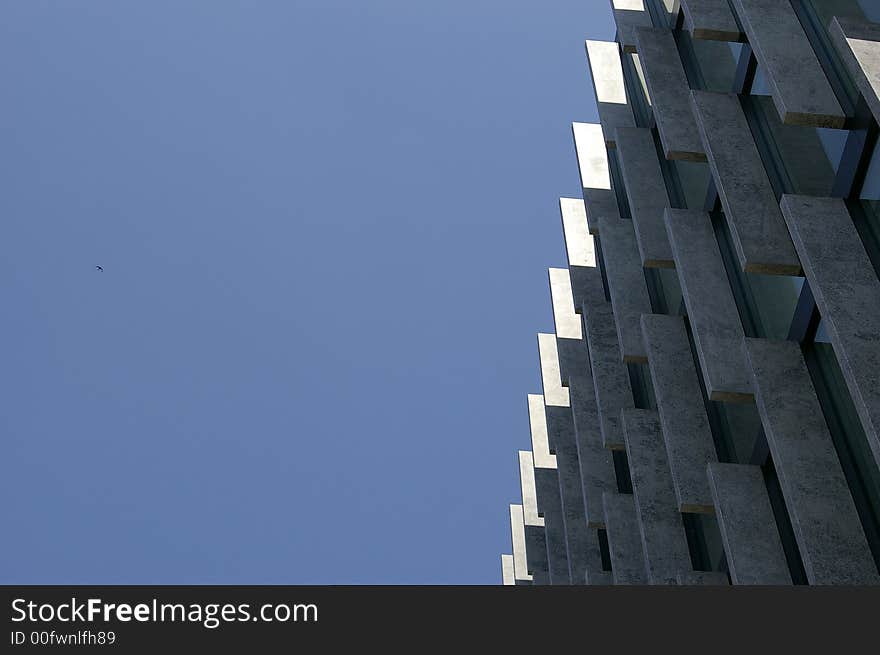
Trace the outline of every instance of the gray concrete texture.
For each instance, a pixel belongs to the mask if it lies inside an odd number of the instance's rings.
[[[677,506],[680,511],[711,513],[714,509],[706,475],[706,464],[718,461],[695,369],[684,322],[680,316],[642,315],[641,324],[663,437],[675,491]]]
[[[877,332],[880,321],[880,283],[842,199],[784,195],[781,202],[781,207],[804,268],[805,274],[822,317],[876,463],[880,466],[880,351]]]
[[[688,98],[689,86],[672,33],[667,29],[639,28],[636,33],[637,47],[651,97],[654,115],[666,158],[693,161],[706,161],[706,156],[696,126],[692,110]]]
[[[667,209],[664,216],[676,263],[676,269],[695,343],[705,386],[710,400],[734,402],[751,402],[753,395],[752,381],[747,364],[743,344],[744,332],[709,215],[705,212],[691,210]]]
[[[789,0],[731,0],[757,60],[763,71],[780,117],[784,123],[816,127],[843,128],[846,117],[829,83]]]

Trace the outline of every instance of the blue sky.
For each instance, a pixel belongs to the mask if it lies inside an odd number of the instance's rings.
[[[498,583],[500,552],[510,550],[507,504],[519,500],[516,449],[529,447],[525,394],[540,391],[535,333],[553,330],[546,269],[566,263],[556,198],[580,191],[569,122],[597,120],[582,39],[613,36],[608,2],[403,1],[23,1],[3,3],[0,24],[0,283],[4,300],[0,466],[2,583],[227,583],[231,584]]]

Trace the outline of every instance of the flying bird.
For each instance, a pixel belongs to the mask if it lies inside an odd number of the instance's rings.
[[[102,266],[98,265],[96,265],[96,269],[101,272],[104,270]]]

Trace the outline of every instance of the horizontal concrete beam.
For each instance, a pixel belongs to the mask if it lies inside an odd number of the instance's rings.
[[[694,91],[692,97],[699,133],[705,147],[713,177],[741,268],[748,272],[788,275],[800,275],[801,267],[778,207],[777,201],[737,95]]]
[[[787,195],[782,198],[781,207],[805,271],[811,290],[821,314],[848,388],[876,462],[880,466],[880,349],[877,345],[876,327],[880,325],[880,283],[842,199]]]
[[[663,219],[663,210],[671,205],[660,166],[652,132],[649,128],[618,128],[616,137],[619,162],[629,205],[642,265],[651,268],[674,268],[674,262]]]
[[[716,515],[723,542],[731,579],[735,585],[788,585],[792,582],[760,467],[746,465],[714,463],[708,465],[708,475],[716,508]]]
[[[706,156],[697,131],[692,111],[688,100],[689,86],[672,33],[667,29],[639,28],[636,34],[638,51],[652,100],[652,106],[665,157],[672,160],[706,161]]]
[[[745,39],[741,31],[727,0],[681,0],[681,5],[684,15],[686,28],[691,34],[694,39],[740,42]]]
[[[780,118],[786,124],[831,128],[843,128],[846,117],[789,0],[731,0],[757,60],[763,71]]]
[[[691,570],[691,561],[681,516],[677,509],[674,488],[662,436],[659,418],[655,412],[639,409],[622,411],[622,421],[635,503],[639,518],[640,531],[649,584],[676,584],[678,572]]]
[[[609,552],[614,585],[640,585],[647,584],[648,580],[638,523],[638,519],[633,496],[615,493],[605,493],[602,498],[606,521]]]
[[[658,411],[678,509],[683,512],[712,513],[714,508],[706,474],[706,464],[718,460],[694,365],[684,321],[681,317],[651,314],[641,316],[641,325]]]
[[[619,208],[616,197],[612,189],[611,178],[606,147],[601,124],[574,122],[571,126],[580,175],[588,227],[590,234],[597,234],[599,218],[603,216],[619,216]]]
[[[603,217],[600,222],[602,232],[601,243],[607,280],[621,352],[622,360],[626,362],[645,362],[646,358],[639,325],[639,318],[642,313],[651,313],[651,306],[634,232],[632,220]]]
[[[750,402],[753,397],[752,382],[743,347],[744,332],[709,216],[706,212],[690,210],[667,209],[664,216],[685,303],[707,392],[711,400],[734,402]]]
[[[746,339],[747,351],[754,375],[757,405],[809,584],[830,585],[880,584],[880,579],[851,494],[798,343],[791,341],[772,341],[761,339]]]
[[[594,95],[596,99],[600,122],[607,147],[615,148],[615,132],[618,127],[634,127],[635,123],[632,109],[627,100],[619,44],[614,42],[587,40],[585,46],[593,84]]]
[[[597,407],[600,432],[603,446],[608,449],[623,450],[625,446],[620,420],[621,410],[635,407],[632,390],[626,366],[621,360],[621,353],[610,302],[592,307],[585,311],[584,318]]]

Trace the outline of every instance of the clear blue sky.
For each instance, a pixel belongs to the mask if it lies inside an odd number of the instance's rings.
[[[271,0],[225,1],[4,1],[0,15],[0,275],[4,310],[0,372],[2,583],[498,583],[500,552],[510,550],[507,505],[519,499],[516,449],[529,447],[526,394],[540,391],[535,333],[553,330],[546,269],[566,263],[556,198],[580,191],[569,122],[596,119],[582,39],[613,36],[608,2]]]

